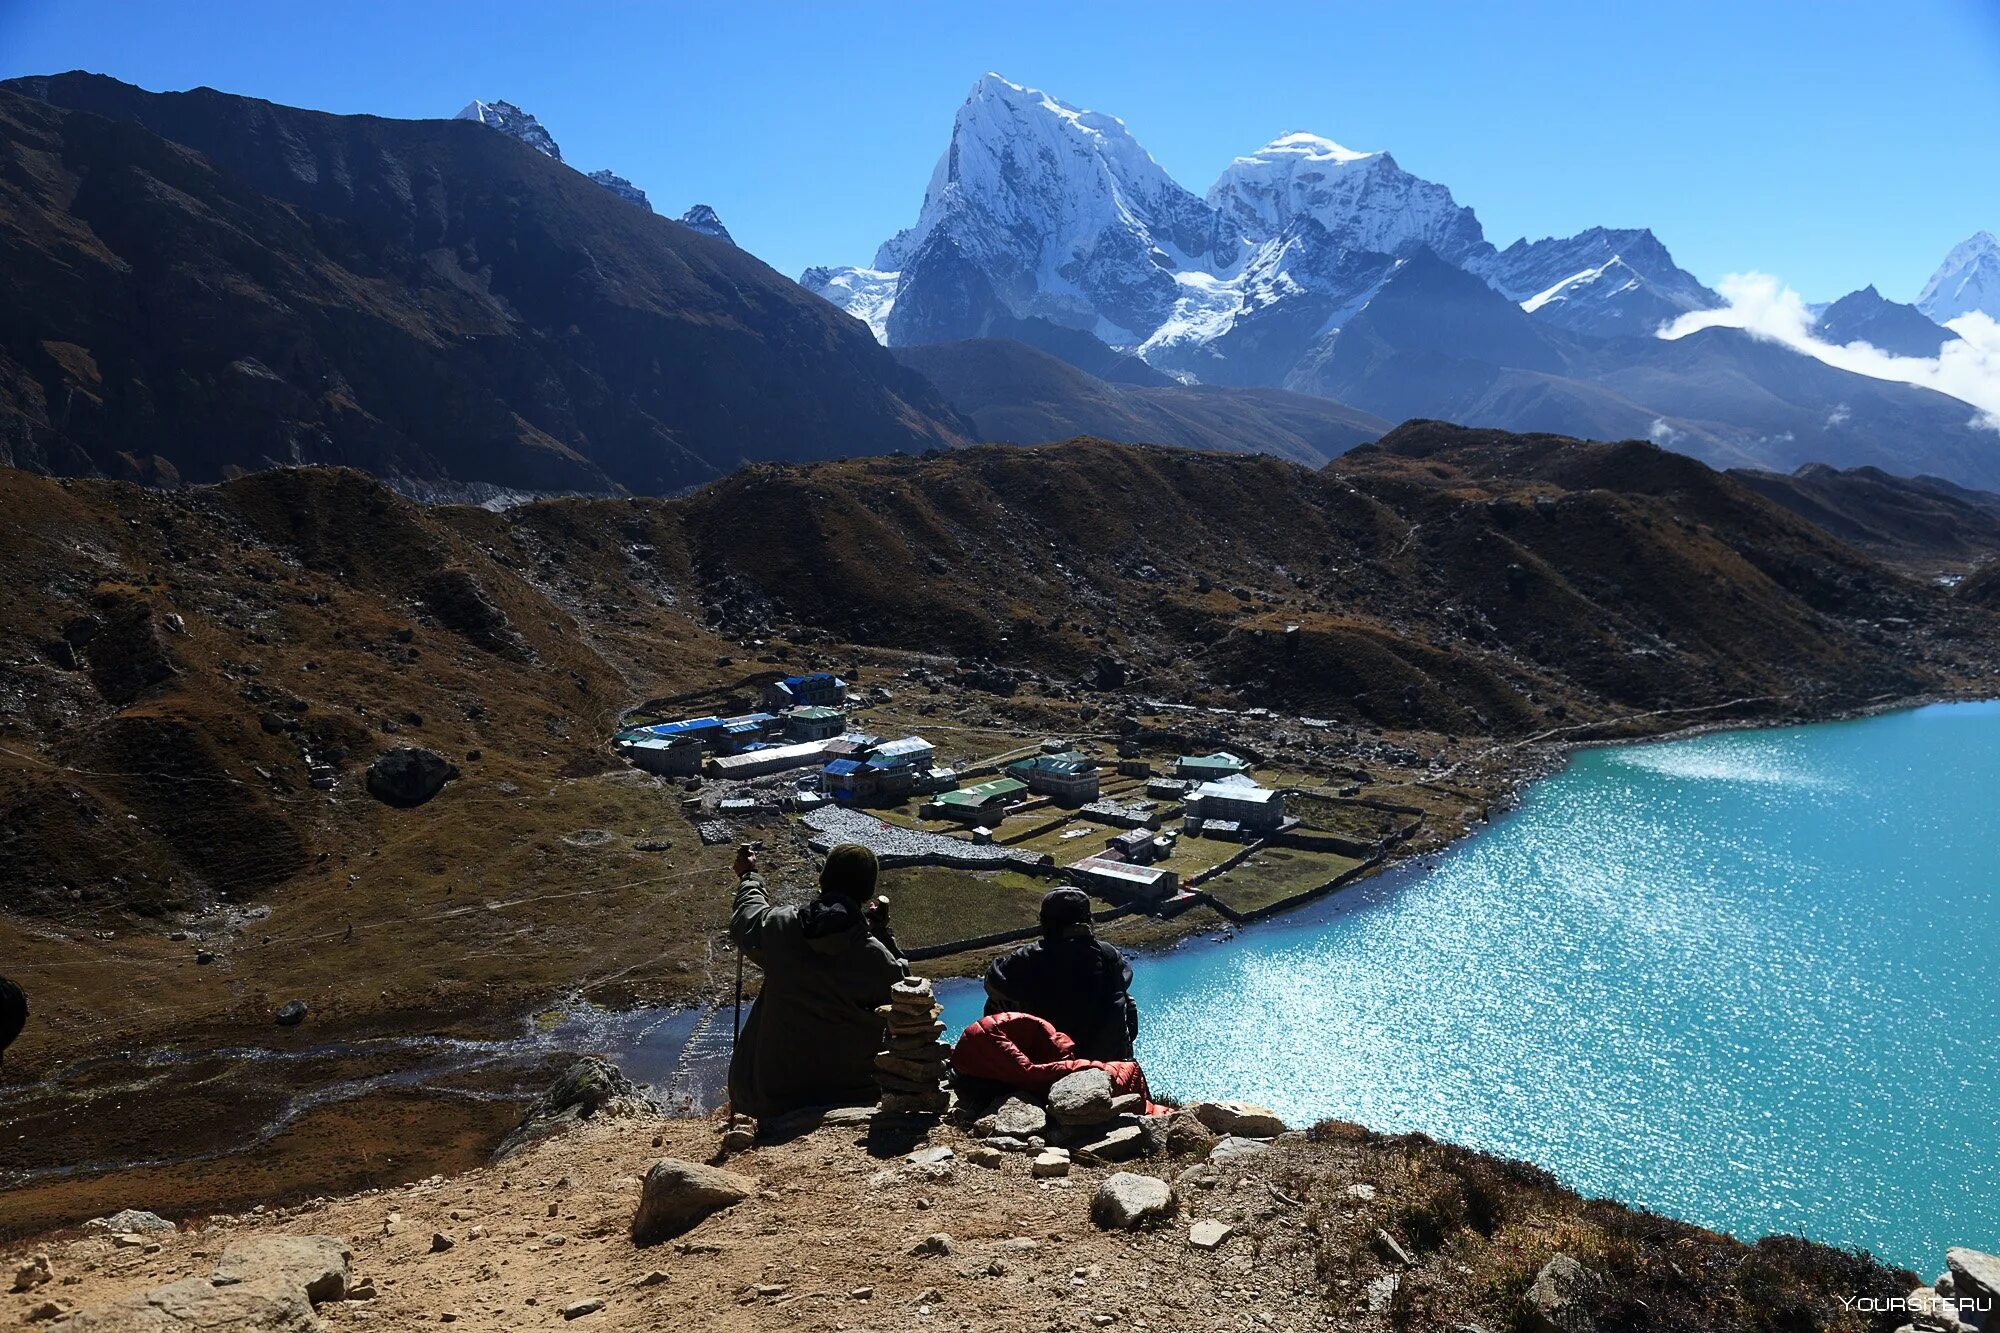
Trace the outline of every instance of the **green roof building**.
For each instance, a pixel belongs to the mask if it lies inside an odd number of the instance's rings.
[[[1010,778],[1002,778],[939,794],[930,804],[925,813],[938,817],[977,822],[997,820],[1007,806],[1027,790],[1026,783]]]
[[[1227,751],[1220,751],[1204,756],[1183,755],[1176,760],[1175,775],[1181,778],[1205,782],[1248,773],[1251,765],[1241,757]]]

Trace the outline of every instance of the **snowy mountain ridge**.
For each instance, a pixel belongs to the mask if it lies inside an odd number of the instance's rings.
[[[457,114],[456,119],[474,121],[503,132],[559,162],[563,160],[561,152],[554,139],[535,117],[510,102],[501,100],[490,103],[475,99]]]
[[[1277,383],[1286,357],[1296,358],[1361,308],[1399,260],[1427,251],[1480,276],[1543,319],[1584,332],[1642,333],[1689,310],[1718,304],[1713,294],[1675,265],[1651,232],[1593,230],[1572,238],[1517,242],[1502,253],[1487,241],[1476,215],[1444,186],[1406,172],[1387,151],[1358,151],[1314,133],[1290,131],[1226,166],[1203,198],[1175,183],[1120,121],[990,73],[978,80],[954,116],[950,140],[932,173],[916,222],[881,245],[870,267],[814,267],[800,276],[802,284],[867,322],[880,340],[900,346],[981,336],[1009,319],[1038,318],[1085,332],[1184,378]]]
[[[1939,324],[1973,312],[1980,312],[2000,321],[2000,241],[1989,231],[1982,230],[1953,248],[1925,286],[1914,305]]]
[[[551,134],[534,115],[505,100],[487,102],[475,99],[456,115],[453,119],[473,121],[504,133],[558,162],[564,162],[562,152]],[[587,173],[588,178],[621,199],[652,212],[652,205],[645,192],[627,178],[606,168]],[[712,207],[706,204],[695,204],[679,220],[690,228],[735,244]]]

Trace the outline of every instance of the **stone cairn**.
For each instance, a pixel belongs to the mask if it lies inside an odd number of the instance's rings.
[[[891,986],[891,1003],[877,1008],[876,1013],[886,1021],[887,1047],[875,1055],[876,1078],[882,1093],[881,1109],[889,1113],[943,1115],[950,1109],[952,1097],[948,1087],[950,1050],[941,1039],[945,1030],[930,980],[910,977]]]

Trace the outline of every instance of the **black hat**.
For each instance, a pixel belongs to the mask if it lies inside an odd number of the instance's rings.
[[[1040,922],[1044,933],[1053,936],[1077,926],[1088,927],[1091,917],[1091,900],[1083,890],[1072,887],[1063,887],[1045,894],[1040,906]]]
[[[849,843],[835,846],[829,854],[820,878],[822,894],[846,898],[859,904],[873,895],[877,881],[879,864],[875,853],[864,845]]]

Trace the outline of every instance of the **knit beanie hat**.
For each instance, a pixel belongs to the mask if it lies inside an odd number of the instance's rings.
[[[873,850],[859,844],[848,843],[835,846],[828,856],[820,878],[821,892],[826,895],[844,897],[859,904],[874,895],[878,874],[878,860]]]

